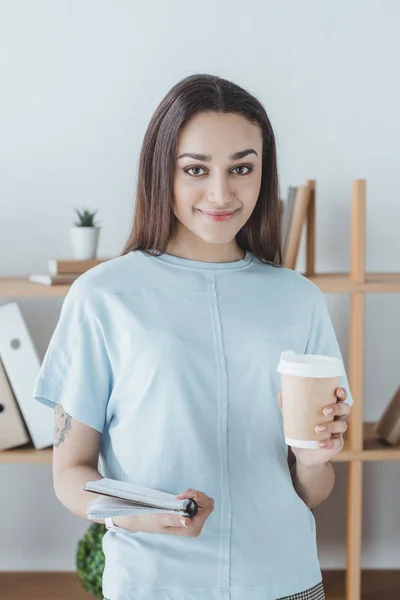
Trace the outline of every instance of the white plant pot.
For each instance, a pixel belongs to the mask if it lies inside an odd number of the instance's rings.
[[[70,227],[70,235],[73,251],[73,255],[75,259],[89,259],[96,258],[98,246],[100,230],[102,228],[96,227],[84,227],[76,226],[74,227]]]

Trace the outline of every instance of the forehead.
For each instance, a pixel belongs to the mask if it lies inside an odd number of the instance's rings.
[[[241,115],[230,113],[227,114],[212,112],[198,114],[188,121],[180,132],[178,139],[178,152],[193,152],[204,153],[213,155],[228,154],[249,148],[254,148],[260,156],[262,145],[262,137],[260,128],[258,124],[254,124]]]

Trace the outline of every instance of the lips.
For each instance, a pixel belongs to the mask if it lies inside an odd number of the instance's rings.
[[[200,212],[204,212],[202,213],[213,216],[224,216],[233,214],[233,213],[237,211],[216,212],[202,211]]]
[[[199,212],[203,214],[206,217],[214,221],[225,221],[229,219],[235,215],[237,211],[237,210],[232,211],[216,212],[212,212],[204,211],[199,209]]]

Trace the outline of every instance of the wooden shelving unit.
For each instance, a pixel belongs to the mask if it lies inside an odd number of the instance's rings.
[[[347,545],[347,568],[345,573],[338,571],[327,574],[327,600],[400,600],[400,571],[391,571],[387,578],[361,572],[362,516],[363,499],[362,492],[364,462],[400,461],[400,446],[390,447],[379,441],[374,431],[374,423],[363,422],[364,339],[365,293],[400,293],[400,273],[365,273],[365,180],[353,181],[352,197],[350,273],[315,274],[315,181],[309,180],[311,191],[307,222],[307,266],[305,275],[325,293],[350,294],[349,360],[348,371],[350,386],[355,400],[350,419],[344,449],[333,461],[348,464]],[[20,297],[64,297],[71,286],[47,286],[30,283],[26,277],[0,278],[0,297],[14,299]],[[35,464],[52,463],[52,449],[38,450],[28,446],[0,452],[0,464],[11,463],[30,463]],[[82,597],[76,589],[75,575],[71,573],[71,595],[66,597],[76,600]],[[42,587],[46,585],[47,574],[50,588],[54,585],[54,575],[43,573]],[[2,581],[17,575],[0,573],[0,588]],[[6,598],[13,600],[23,596],[14,595],[10,592]],[[21,574],[22,581],[29,581],[29,574]],[[40,598],[54,597],[41,592]],[[362,592],[362,580],[368,588]]]
[[[315,274],[315,216],[316,212],[315,181],[311,180],[307,184],[311,189],[310,202],[307,223],[306,276],[313,281],[326,293],[346,293],[350,295],[349,352],[348,372],[350,385],[354,399],[354,404],[349,421],[349,429],[344,449],[336,458],[335,462],[346,462],[348,467],[347,514],[347,566],[345,576],[345,600],[360,600],[364,598],[385,598],[389,595],[384,591],[385,581],[381,579],[381,591],[375,586],[373,592],[365,588],[367,579],[364,579],[361,566],[362,544],[363,490],[363,467],[365,462],[376,461],[400,460],[400,447],[395,448],[382,444],[374,433],[374,424],[365,423],[363,418],[365,327],[365,293],[400,293],[400,273],[380,273],[366,274],[365,269],[366,245],[366,180],[354,180],[352,186],[350,249],[350,274]],[[392,575],[391,580],[397,588],[391,592],[394,598],[400,598],[400,569]]]

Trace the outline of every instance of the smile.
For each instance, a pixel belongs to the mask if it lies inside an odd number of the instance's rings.
[[[221,213],[206,212],[199,209],[198,209],[201,214],[214,221],[226,221],[233,217],[238,211],[238,209],[232,212],[223,212],[225,213],[219,212]]]

